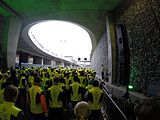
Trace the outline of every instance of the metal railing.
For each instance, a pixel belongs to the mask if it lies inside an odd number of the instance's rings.
[[[104,81],[100,81],[102,82],[102,86],[101,86],[103,91],[104,91],[105,96],[104,94],[103,107],[104,111],[105,110],[107,118],[107,120],[127,120],[127,117],[126,116],[120,108],[116,103],[115,101],[117,100],[113,100],[113,99],[108,91],[108,90],[103,82]]]

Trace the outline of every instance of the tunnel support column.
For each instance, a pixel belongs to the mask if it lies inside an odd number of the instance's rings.
[[[17,49],[18,42],[21,28],[22,24],[21,18],[20,20],[19,18],[15,16],[11,16],[9,22],[8,36],[7,49],[7,55],[6,53],[7,59],[7,63],[8,65],[6,66],[11,67],[11,66],[15,67],[15,61]]]
[[[44,65],[44,58],[42,58],[41,65]]]
[[[107,31],[108,43],[108,66],[109,82],[111,83],[115,83],[116,81],[116,42],[115,35],[114,24],[111,17],[110,13],[108,13],[106,17],[106,27]]]
[[[56,64],[54,60],[51,60],[51,66],[55,66],[55,64]]]

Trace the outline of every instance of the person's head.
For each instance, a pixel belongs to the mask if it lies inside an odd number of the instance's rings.
[[[53,83],[54,85],[58,85],[59,81],[59,77],[54,77]]]
[[[78,76],[74,76],[74,82],[78,82],[79,84],[80,81]]]
[[[44,75],[47,79],[49,77],[47,72],[46,71]]]
[[[34,84],[36,85],[40,85],[41,81],[42,81],[40,77],[38,76],[39,77],[35,77],[34,80]]]
[[[65,83],[65,79],[62,77],[60,77],[59,80],[60,83]]]
[[[36,71],[34,71],[34,77],[38,77],[39,75],[40,74]]]
[[[11,76],[16,76],[16,71],[17,70],[13,69],[11,71]]]
[[[99,82],[96,80],[94,80],[93,83],[93,87],[99,87]]]
[[[18,88],[13,85],[8,85],[4,90],[4,100],[8,102],[16,102],[17,97],[19,90],[18,92]]]
[[[87,116],[88,118],[91,112],[91,110],[89,108],[89,104],[87,102],[83,101],[79,102],[78,102],[74,108],[74,113],[76,116],[78,120],[86,120],[87,118]]]
[[[134,110],[136,117],[137,120],[159,120],[160,118],[160,107],[158,103],[153,99],[149,98],[139,101],[139,103],[135,105]]]

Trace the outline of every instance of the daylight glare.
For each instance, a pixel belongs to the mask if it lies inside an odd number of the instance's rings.
[[[88,32],[81,27],[75,24],[67,22],[61,21],[46,21],[37,24],[31,27],[28,33],[31,39],[36,46],[43,51],[49,54],[62,59],[78,61],[78,58],[81,58],[81,60],[84,60],[84,58],[87,58],[87,60],[90,60],[91,48],[92,50],[91,40],[89,35]]]

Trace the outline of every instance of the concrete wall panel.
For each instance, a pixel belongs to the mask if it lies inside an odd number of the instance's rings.
[[[129,44],[130,50],[130,64],[131,68],[130,79],[130,83],[134,86],[136,91],[142,91],[146,93],[147,92],[146,90],[150,89],[149,86],[154,86],[156,87],[160,77],[160,54],[159,50],[160,42],[160,8],[160,2],[157,0],[135,0],[127,1],[129,0],[124,0],[116,9],[113,14],[115,19],[114,18],[115,24],[125,22],[126,25]]]
[[[103,64],[107,69],[108,65],[107,67],[108,62],[107,64],[108,60],[107,62],[108,54],[108,48],[107,43],[108,45],[107,40],[107,32],[105,31],[102,36],[98,44],[93,52],[91,59],[91,67],[92,67],[96,70],[97,74],[97,75],[101,76],[101,65]]]
[[[11,17],[10,18],[10,22],[8,34],[7,53],[7,59],[8,67],[13,66],[14,68],[15,64],[15,61],[17,49],[17,46],[19,37],[22,24],[22,21],[17,17],[13,16]]]

